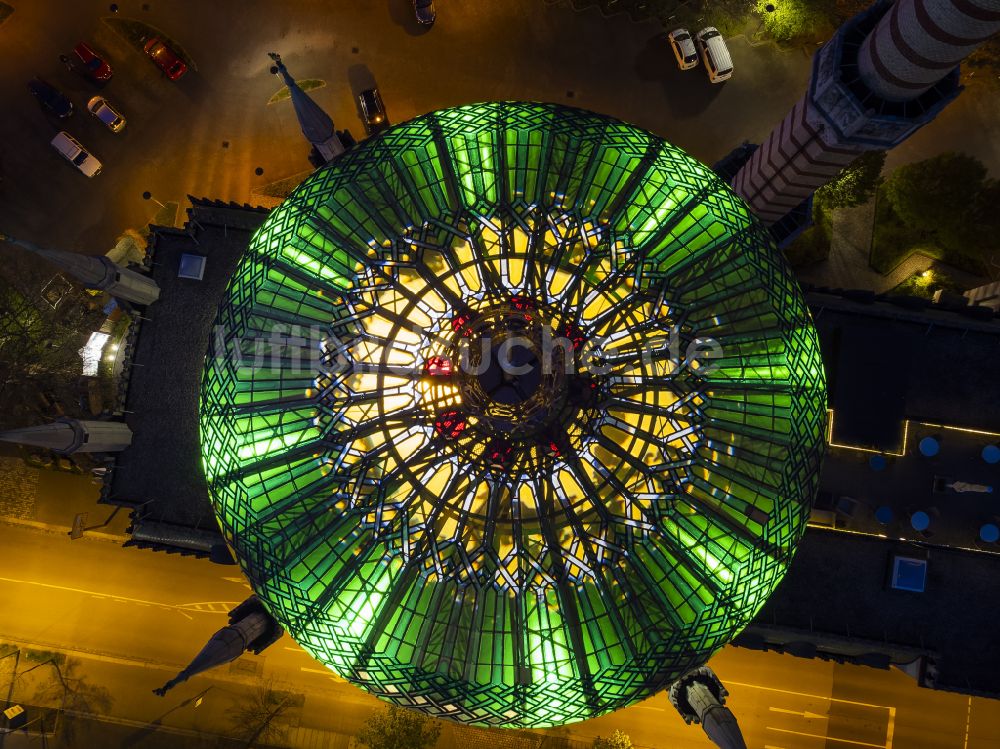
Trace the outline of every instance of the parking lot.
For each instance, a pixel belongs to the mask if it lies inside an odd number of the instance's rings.
[[[19,1],[15,12],[0,28],[0,101],[5,102],[0,124],[0,228],[47,244],[88,253],[104,253],[126,228],[143,226],[159,211],[155,202],[181,201],[187,194],[250,202],[254,188],[309,170],[308,150],[288,101],[266,104],[282,85],[269,71],[268,51],[279,52],[292,75],[324,82],[310,94],[332,116],[337,127],[362,137],[355,94],[377,83],[393,123],[445,106],[495,99],[545,100],[589,108],[646,127],[709,164],[746,139],[761,139],[805,90],[812,50],[779,51],[772,45],[749,46],[742,36],[728,40],[736,74],[724,85],[710,85],[702,67],[679,72],[662,28],[654,23],[634,24],[625,15],[605,19],[595,9],[576,14],[567,3],[553,5],[539,0],[439,4],[438,22],[430,29],[417,25],[409,0],[384,0],[354,4],[350,13],[337,13],[335,3],[312,0],[279,3],[120,1],[116,18],[133,18],[155,26],[183,45],[198,67],[174,83],[105,24],[110,5],[92,0],[69,3]],[[1000,160],[1000,140],[988,101],[962,96],[937,121],[895,152],[889,160],[923,158],[952,146],[974,152],[995,170]],[[101,91],[129,120],[124,132],[114,134],[84,110],[85,102],[100,89],[58,62],[81,39],[90,42],[114,66],[114,77]],[[105,164],[102,173],[92,181],[75,171],[47,143],[60,128],[70,132]],[[27,81],[39,74],[71,97],[78,112],[64,122],[44,113],[25,88]]]
[[[51,245],[91,253],[104,252],[125,228],[144,225],[159,208],[141,197],[147,191],[159,202],[182,200],[187,193],[248,202],[253,188],[309,169],[306,146],[288,101],[266,105],[281,83],[269,73],[268,51],[279,51],[294,77],[322,79],[325,85],[310,92],[341,127],[363,136],[353,94],[377,83],[394,123],[442,106],[502,98],[558,101],[605,112],[650,128],[705,160],[713,160],[746,137],[762,136],[803,86],[808,72],[805,55],[780,53],[769,47],[750,49],[741,38],[730,42],[737,73],[725,86],[710,86],[701,68],[680,73],[659,27],[545,4],[539,0],[441,5],[438,22],[429,30],[416,25],[408,0],[359,4],[350,14],[337,15],[329,3],[243,4],[226,0],[209,5],[193,2],[155,3],[121,2],[118,18],[135,18],[159,28],[185,46],[199,68],[173,83],[101,20],[111,14],[104,2],[22,3],[0,30],[5,65],[0,76],[0,95],[7,104],[0,128],[4,182],[0,183],[0,226]],[[114,77],[103,89],[64,68],[57,58],[85,39],[113,65]],[[66,129],[101,160],[105,168],[97,178],[88,181],[47,144],[59,129]],[[52,82],[72,99],[78,112],[64,122],[44,113],[25,88],[35,74]],[[124,113],[128,127],[116,135],[83,110],[86,101],[98,91]],[[766,70],[771,86],[756,85]]]

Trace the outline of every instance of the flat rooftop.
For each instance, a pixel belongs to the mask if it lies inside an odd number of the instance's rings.
[[[1000,673],[996,629],[1000,616],[1000,597],[997,593],[1000,576],[1000,555],[980,553],[810,528],[805,537],[786,576],[754,622],[845,638],[860,638],[873,643],[899,645],[933,653],[938,673],[934,684],[940,689],[1000,695]],[[927,559],[926,589],[921,593],[891,589],[889,582],[892,560],[895,555]]]
[[[1000,464],[990,464],[982,457],[985,446],[1000,445],[1000,320],[974,320],[955,312],[936,310],[914,311],[881,301],[861,302],[834,295],[811,293],[806,295],[815,318],[830,385],[831,425],[817,508],[834,512],[837,529],[958,547],[1000,551],[1000,546],[978,544],[980,528],[1000,516]],[[930,525],[921,533],[912,526],[911,515],[924,512]],[[935,455],[923,455],[920,447],[925,438],[938,447]]]

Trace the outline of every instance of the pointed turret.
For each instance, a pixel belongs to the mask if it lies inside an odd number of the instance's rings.
[[[17,245],[50,262],[88,288],[106,291],[119,299],[141,305],[149,305],[156,301],[160,292],[158,285],[150,278],[134,271],[120,266],[103,256],[89,256],[58,250],[40,247],[29,241],[16,238],[0,232],[0,240]]]
[[[96,421],[61,418],[52,423],[0,432],[0,441],[48,449],[60,455],[70,455],[75,453],[116,452],[123,450],[131,444],[132,432],[124,422],[114,421]]]
[[[329,116],[307,93],[301,89],[287,70],[278,54],[273,52],[268,55],[274,61],[277,72],[282,78],[288,88],[293,106],[303,134],[325,161],[329,161],[346,150],[335,130],[333,121]]]
[[[671,685],[668,697],[687,724],[701,724],[705,733],[712,742],[721,749],[748,749],[735,716],[729,708],[725,707],[727,691],[712,669],[703,666],[688,673]]]
[[[278,639],[283,633],[283,629],[266,610],[254,594],[229,614],[230,624],[216,632],[191,662],[175,677],[159,688],[152,691],[159,696],[163,696],[172,688],[198,674],[235,660],[248,650],[259,653]]]

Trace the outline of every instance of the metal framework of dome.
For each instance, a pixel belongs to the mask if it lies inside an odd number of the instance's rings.
[[[302,647],[341,676],[384,699],[458,721],[497,726],[546,726],[586,719],[644,699],[706,660],[750,622],[784,574],[805,526],[823,452],[825,382],[815,331],[800,292],[783,259],[745,204],[707,168],[654,135],[606,117],[557,105],[492,103],[441,110],[397,126],[319,169],[279,206],[256,234],[226,293],[203,379],[201,414],[203,465],[223,531],[259,598]],[[495,360],[504,352],[517,373],[499,370]]]

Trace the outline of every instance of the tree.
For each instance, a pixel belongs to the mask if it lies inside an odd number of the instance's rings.
[[[947,152],[932,158],[898,167],[885,182],[885,197],[901,221],[935,239],[945,248],[965,254],[975,254],[996,230],[998,222],[995,205],[989,203],[998,193],[996,182],[987,179],[987,168],[973,156],[952,152]]]
[[[79,351],[101,321],[102,315],[94,299],[56,274],[45,264],[26,257],[21,251],[4,249],[0,266],[0,429],[23,426],[38,421],[38,416],[55,416],[42,404],[54,398],[71,408],[77,399],[83,363]]]
[[[235,738],[245,742],[244,749],[251,749],[259,744],[272,744],[283,741],[288,731],[288,712],[296,703],[296,696],[289,692],[275,690],[271,678],[260,682],[252,692],[242,698],[230,715],[230,721]]]
[[[63,712],[62,735],[66,746],[86,745],[80,735],[85,718],[92,715],[103,716],[110,713],[114,700],[108,688],[91,683],[82,673],[82,663],[79,659],[68,657],[61,653],[36,652],[29,654],[29,659],[46,658],[30,668],[22,670],[20,678],[37,669],[48,669],[48,678],[39,684],[32,699],[34,703],[47,706],[57,706]]]
[[[598,736],[593,743],[593,749],[634,749],[629,735],[622,731],[617,729],[608,737]]]
[[[963,61],[961,68],[962,80],[963,85],[988,85],[994,87],[1000,87],[1000,49],[1000,37],[995,37],[981,45]]]
[[[836,9],[834,0],[757,0],[757,12],[762,19],[767,32],[777,41],[788,41],[801,38],[818,36],[825,37],[835,26]]]
[[[881,173],[885,160],[885,151],[868,151],[863,153],[842,170],[836,179],[816,191],[816,200],[829,208],[848,208],[863,205],[871,199],[882,180]]]
[[[371,716],[357,737],[358,741],[372,749],[428,749],[436,743],[441,730],[441,723],[430,716],[395,705],[390,705]]]

